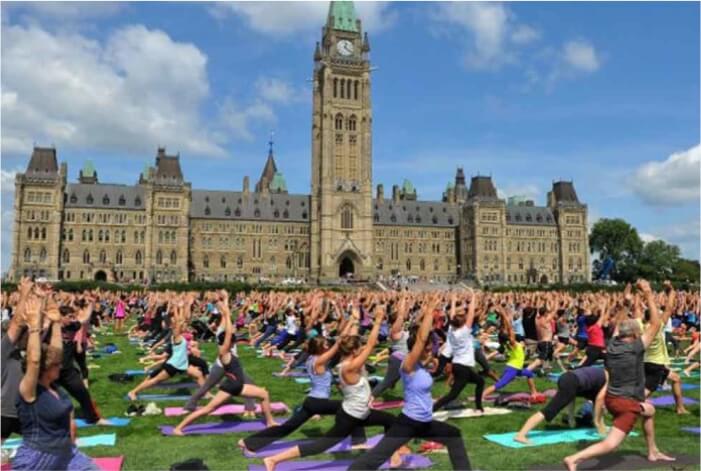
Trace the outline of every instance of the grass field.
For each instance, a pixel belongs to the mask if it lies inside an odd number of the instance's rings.
[[[247,469],[248,464],[262,462],[244,458],[235,444],[244,434],[179,437],[163,437],[156,426],[163,424],[177,424],[178,418],[154,417],[135,417],[128,427],[93,427],[79,430],[79,437],[114,431],[117,435],[116,446],[83,449],[90,455],[95,457],[124,455],[124,470],[167,470],[174,463],[200,457],[209,468],[218,470]],[[482,438],[484,434],[516,431],[533,410],[518,410],[510,415],[454,420],[450,422],[460,428],[474,469],[490,470],[525,469],[544,463],[554,464],[586,444],[566,444],[517,450],[502,447],[491,443]],[[99,336],[100,346],[113,341],[123,353],[93,360],[100,368],[91,370],[91,390],[104,416],[123,416],[129,403],[123,397],[134,384],[119,384],[109,381],[107,375],[138,367],[136,348],[128,344],[126,336]],[[283,401],[292,408],[303,400],[307,386],[295,383],[293,379],[272,377],[272,372],[281,370],[281,361],[269,359],[257,359],[253,350],[247,347],[240,347],[239,352],[245,368],[258,384],[267,387],[273,401]],[[699,437],[680,431],[681,426],[699,426],[699,405],[688,408],[692,414],[677,417],[672,408],[658,409],[656,420],[657,441],[662,451],[670,454],[681,453],[698,456],[700,451]],[[300,438],[319,436],[332,425],[332,417],[315,422],[309,422],[292,436]],[[621,450],[634,453],[644,453],[645,445],[642,435],[625,440]],[[447,454],[432,454],[433,469],[450,469]],[[205,357],[210,361],[214,360],[215,350],[213,344],[204,344]],[[509,386],[509,390],[528,390],[524,380],[518,380]],[[539,390],[555,387],[553,382],[540,378],[537,382]],[[402,398],[401,383],[384,398]],[[440,381],[434,389],[434,398],[445,391],[446,385]],[[699,399],[699,389],[683,392],[686,396]],[[182,405],[182,402],[158,402],[159,407]],[[469,384],[462,396],[472,395],[474,388]],[[563,427],[559,416],[550,427]],[[368,430],[368,436],[381,432],[378,428]],[[309,459],[325,459],[329,456],[318,456]],[[217,421],[218,417],[208,417],[207,421]],[[336,458],[353,456],[335,454]],[[161,389],[146,392],[166,392]],[[496,364],[497,369],[501,370],[502,364]]]

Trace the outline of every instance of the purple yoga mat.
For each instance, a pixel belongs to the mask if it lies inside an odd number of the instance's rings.
[[[313,439],[305,439],[307,440],[277,441],[256,452],[245,451],[244,454],[247,458],[262,458],[273,455],[286,449],[306,443],[310,443],[314,441]],[[324,452],[326,453],[334,453],[351,451],[351,438],[347,437],[346,439]],[[379,434],[369,438],[365,444],[370,448],[376,447],[383,435]]]
[[[266,424],[264,420],[259,420],[255,421],[224,422],[199,424],[187,426],[185,430],[185,435],[211,435],[233,433],[256,432],[266,429]],[[169,436],[173,435],[174,426],[159,426],[162,434]]]
[[[667,406],[671,406],[675,405],[675,401],[672,395],[663,396],[652,398],[647,401],[656,406],[662,407]],[[698,404],[697,400],[685,397],[683,397],[683,404],[687,405],[691,405]]]
[[[688,432],[693,433],[698,435],[701,434],[701,427],[682,427],[682,430]]]
[[[291,371],[286,374],[287,375],[282,375],[281,372],[273,372],[273,376],[278,377],[284,377],[282,378],[289,377],[293,378],[296,377],[307,377],[308,373],[301,371]]]
[[[244,413],[245,411],[244,405],[238,404],[227,404],[220,407],[208,415],[212,416],[231,415],[239,415]],[[165,416],[169,417],[182,415],[187,412],[181,407],[165,407]],[[289,412],[289,408],[285,403],[279,402],[271,403],[271,409],[273,413]],[[261,413],[262,409],[260,404],[257,403],[255,413]]]
[[[376,403],[372,405],[371,409],[378,410],[382,410],[393,409],[403,407],[405,401],[399,400],[394,400],[392,401],[388,401]]]
[[[346,471],[352,463],[352,460],[328,460],[326,461],[289,461],[277,464],[276,471]],[[431,467],[433,463],[428,457],[413,454],[405,456],[401,469],[418,469]],[[254,464],[249,464],[248,471],[265,471],[264,465]],[[380,469],[389,469],[389,462],[385,462]]]

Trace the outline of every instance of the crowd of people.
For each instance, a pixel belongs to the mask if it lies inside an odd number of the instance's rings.
[[[493,293],[468,290],[415,293],[405,291],[356,291],[258,292],[230,294],[225,291],[112,293],[101,291],[70,293],[53,290],[50,284],[22,279],[16,291],[2,294],[3,326],[2,349],[2,439],[18,433],[24,439],[12,463],[13,469],[98,469],[75,445],[72,397],[80,406],[85,422],[107,424],[91,396],[86,356],[97,329],[110,322],[114,332],[127,334],[147,350],[140,360],[149,366],[150,375],[128,393],[130,400],[174,376],[189,375],[199,386],[184,408],[189,412],[174,429],[174,435],[186,434],[188,426],[237,395],[245,399],[246,416],[253,417],[259,401],[267,428],[238,441],[242,451],[255,452],[295,431],[316,415],[334,416],[334,424],[316,439],[264,458],[267,471],[291,459],[319,454],[350,436],[354,447],[365,447],[365,426],[383,426],[384,438],[351,464],[353,470],[377,469],[389,459],[391,467],[400,467],[413,439],[427,440],[433,448],[446,447],[453,469],[471,469],[465,440],[458,427],[434,418],[434,414],[466,396],[464,390],[471,389],[475,416],[485,413],[484,401],[520,377],[525,378],[532,402],[544,402],[533,378],[560,370],[556,395],[525,422],[514,439],[528,445],[530,431],[567,408],[572,423],[575,397],[593,402],[593,421],[604,440],[563,459],[570,471],[583,461],[615,450],[641,417],[649,461],[674,460],[658,449],[655,439],[655,409],[646,399],[666,382],[671,385],[678,414],[687,414],[682,395],[682,377],[699,368],[699,294],[675,290],[669,283],[656,293],[644,279],[618,293],[515,292]],[[311,388],[291,417],[279,425],[272,414],[270,393],[247,371],[237,351],[240,343],[260,348],[263,356],[287,360],[282,376],[300,368],[309,378]],[[380,410],[383,395],[401,381],[404,402],[399,416]],[[198,343],[215,341],[218,354],[211,365],[204,357]],[[373,383],[367,373],[386,360],[385,376]],[[670,369],[672,357],[686,357],[685,369],[679,373]],[[432,392],[435,382],[446,381],[450,389],[440,398]],[[614,417],[610,430],[604,426],[604,409]],[[337,384],[341,399],[332,399],[332,385]],[[494,367],[495,360],[505,363],[499,375]],[[208,402],[198,409],[201,398]]]

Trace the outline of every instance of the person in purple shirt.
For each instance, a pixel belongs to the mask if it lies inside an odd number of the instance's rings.
[[[430,302],[424,305],[422,322],[418,330],[413,329],[407,342],[411,350],[402,363],[400,374],[403,383],[405,402],[401,413],[379,443],[367,453],[361,456],[352,463],[349,470],[376,470],[398,450],[413,438],[429,439],[441,443],[447,447],[452,467],[456,470],[471,470],[470,464],[460,430],[454,426],[433,419],[433,402],[431,394],[433,379],[430,373],[424,368],[423,363],[430,359],[432,345],[427,341],[433,322],[433,313],[438,301],[434,298]]]

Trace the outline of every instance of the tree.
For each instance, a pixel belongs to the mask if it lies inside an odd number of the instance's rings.
[[[670,279],[678,264],[680,256],[680,250],[678,246],[669,244],[661,240],[655,240],[645,244],[637,260],[637,275],[651,281],[661,282],[667,279]]]
[[[629,281],[635,278],[634,274],[636,262],[643,248],[643,243],[634,227],[622,219],[601,219],[594,224],[590,236],[590,249],[592,253],[598,253],[600,263],[609,258],[616,264],[611,274],[611,278],[617,281]]]
[[[673,273],[671,277],[671,280],[676,283],[685,283],[698,284],[701,276],[701,268],[699,262],[700,261],[680,258],[675,265],[673,269]]]

